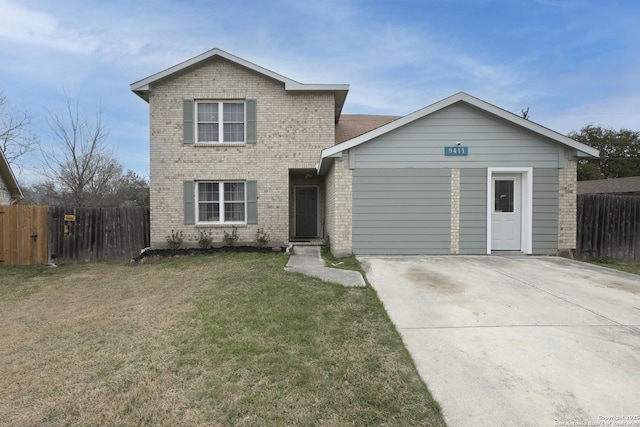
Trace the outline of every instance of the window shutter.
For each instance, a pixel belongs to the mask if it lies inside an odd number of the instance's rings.
[[[183,211],[184,217],[184,224],[187,225],[195,224],[195,185],[194,181],[183,181],[183,189],[184,207]]]
[[[246,143],[251,144],[257,144],[257,101],[254,99],[246,99]]]
[[[247,224],[258,224],[257,199],[258,199],[257,186],[257,181],[246,181],[247,203]]]
[[[194,144],[194,100],[183,100],[183,144]]]

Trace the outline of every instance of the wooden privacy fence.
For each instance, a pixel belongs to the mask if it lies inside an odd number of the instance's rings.
[[[0,206],[0,255],[0,265],[21,265],[53,262],[57,263],[104,260],[125,260],[137,256],[142,248],[149,246],[149,209],[144,207],[102,208],[71,208],[40,206]]]
[[[12,205],[10,206],[0,206],[0,265],[22,265],[48,263],[48,223],[47,216],[48,206],[32,206]]]
[[[587,195],[578,195],[577,242],[576,254],[579,258],[598,257],[607,257],[634,260],[640,260],[640,196],[627,196],[592,194]]]
[[[66,262],[131,259],[139,254],[142,248],[149,246],[149,208],[140,207],[104,208],[77,208],[49,207],[49,252],[53,262]]]

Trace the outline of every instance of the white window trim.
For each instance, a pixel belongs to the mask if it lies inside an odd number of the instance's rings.
[[[492,181],[493,174],[521,174],[521,203],[520,207],[521,213],[521,251],[526,254],[532,254],[532,220],[533,198],[533,167],[487,167],[486,213],[487,235],[486,239],[487,245],[487,254],[491,255],[492,227],[491,217],[493,209],[493,196]]]
[[[235,180],[227,181],[204,180],[202,181],[195,181],[195,225],[215,225],[219,224],[238,225],[247,225],[247,194],[246,181],[239,181]],[[199,184],[213,183],[218,184],[219,206],[220,221],[199,221],[199,208],[200,204],[199,195]],[[224,214],[224,184],[228,184],[235,184],[242,183],[244,187],[244,198],[243,202],[244,206],[244,221],[225,221]],[[240,203],[238,202],[230,202],[233,203]]]
[[[246,144],[247,117],[246,116],[246,102],[243,100],[214,100],[201,99],[199,100],[195,100],[194,105],[195,110],[194,113],[194,139],[196,144],[203,145],[242,145]],[[218,104],[218,141],[200,141],[199,138],[198,126],[200,122],[198,118],[198,104],[213,104]],[[243,137],[243,141],[224,141],[224,104],[230,104],[232,103],[242,104],[244,109],[243,113],[244,121],[242,122],[244,126]],[[239,122],[225,122],[228,123],[241,123]],[[210,122],[202,122],[205,123],[212,123]]]
[[[521,197],[520,190],[516,184],[517,180],[515,176],[501,177],[497,179],[504,181],[509,181],[513,182],[513,198],[514,196],[513,205],[513,212],[505,212],[501,211],[499,212],[495,210],[495,200],[493,200],[491,210],[492,208],[492,215],[507,215],[520,214],[522,209],[518,210],[519,205],[515,199]],[[492,176],[492,192],[496,189],[495,188],[495,182],[496,178]],[[492,193],[492,199],[495,195]]]

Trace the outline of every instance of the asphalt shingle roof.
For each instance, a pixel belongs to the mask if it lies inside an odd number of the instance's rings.
[[[335,127],[335,143],[338,144],[368,132],[379,127],[387,124],[395,120],[400,118],[400,116],[370,115],[354,115],[342,114],[339,121]]]
[[[601,193],[616,194],[640,194],[640,176],[632,177],[595,180],[578,181],[577,186],[577,194],[597,194]]]

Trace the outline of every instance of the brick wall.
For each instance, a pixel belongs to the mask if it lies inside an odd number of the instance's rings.
[[[331,168],[326,177],[326,228],[331,250],[334,256],[345,256],[352,253],[352,214],[353,210],[352,197],[352,171],[349,166],[349,152],[345,151],[342,158],[335,158]]]
[[[201,231],[211,232],[215,242],[220,242],[225,231],[230,232],[231,226],[183,225],[183,180],[256,180],[258,184],[258,225],[238,226],[239,242],[253,242],[258,227],[269,233],[273,243],[287,241],[289,236],[289,169],[314,168],[319,159],[320,150],[334,144],[334,100],[332,94],[286,94],[282,83],[269,79],[219,58],[152,88],[153,93],[150,99],[150,165],[151,247],[162,247],[172,230],[184,232],[187,243],[196,244],[197,234]],[[182,144],[182,105],[184,99],[257,99],[257,144],[226,145]]]
[[[558,249],[560,252],[575,249],[577,236],[577,161],[569,150],[564,150],[565,154],[564,168],[561,168],[559,172],[559,204],[558,239]]]
[[[451,216],[450,225],[451,229],[450,234],[450,252],[453,256],[459,254],[460,250],[459,241],[460,243],[460,169],[455,169],[451,169],[451,192],[450,196],[451,206]]]

